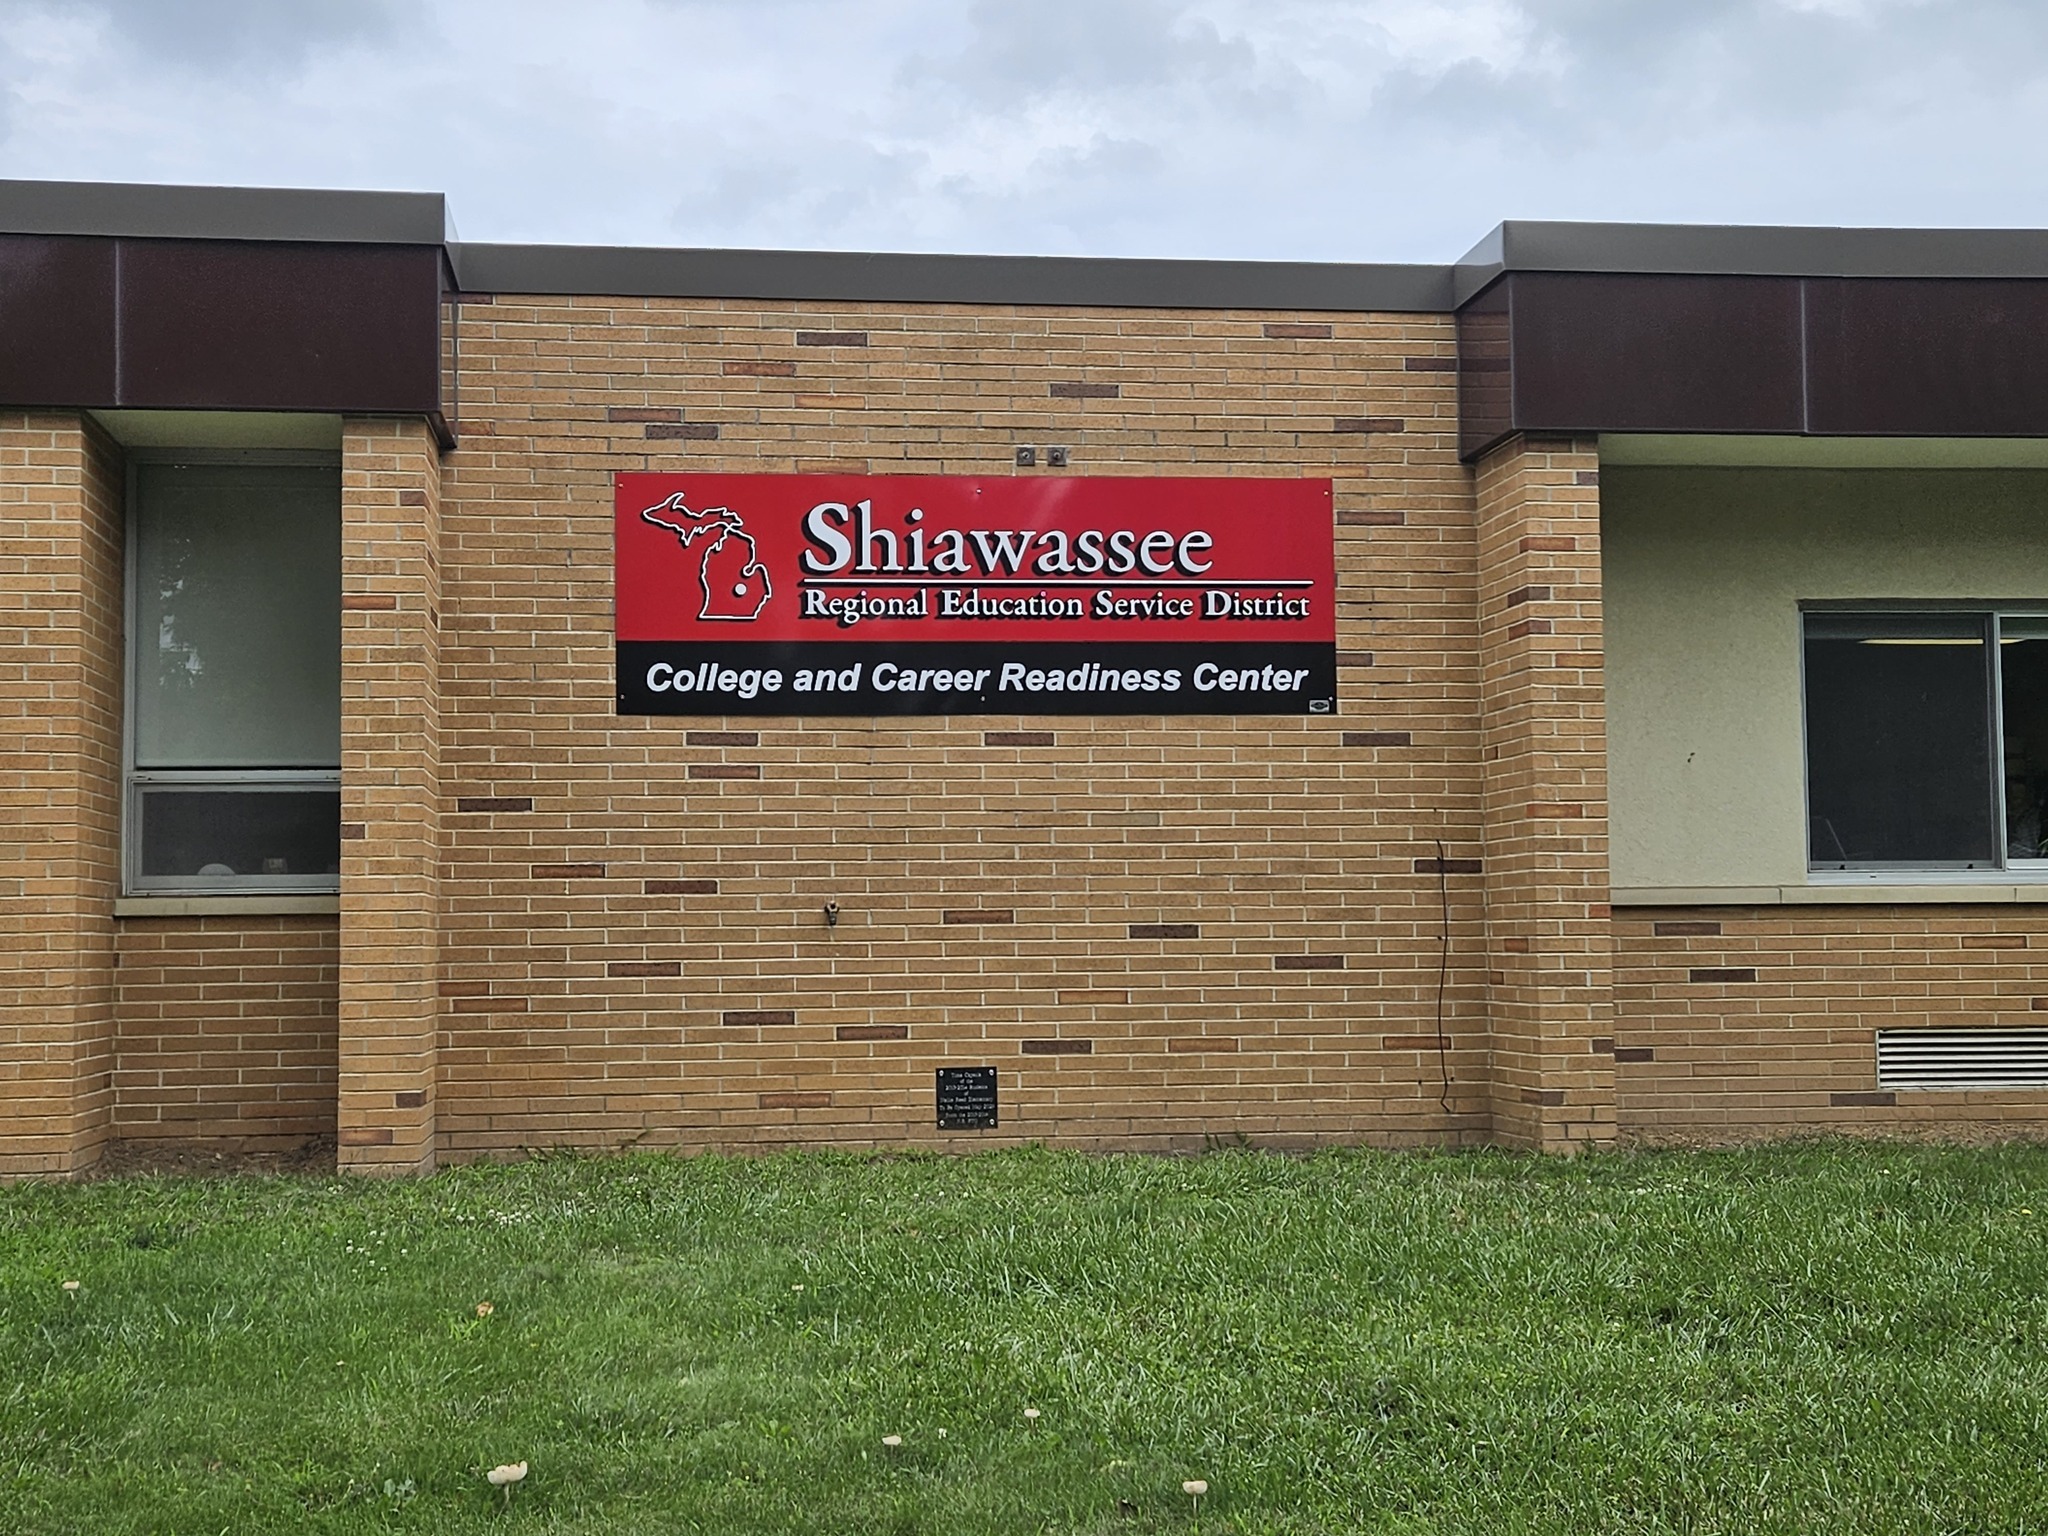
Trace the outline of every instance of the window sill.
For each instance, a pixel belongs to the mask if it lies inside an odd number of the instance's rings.
[[[2009,878],[1995,881],[1940,881],[1882,884],[1862,881],[1781,886],[1736,887],[1732,886],[1615,888],[1609,895],[1612,907],[1852,905],[1959,904],[2048,904],[2048,880],[2015,881]]]
[[[113,916],[123,918],[262,915],[339,915],[340,899],[339,894],[301,894],[226,893],[220,894],[137,896],[116,898]]]

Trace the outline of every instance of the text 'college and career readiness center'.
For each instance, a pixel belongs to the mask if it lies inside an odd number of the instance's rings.
[[[724,715],[1328,713],[1336,702],[1334,530],[1330,479],[1147,477],[1003,477],[624,473],[615,478],[617,702],[621,714]]]

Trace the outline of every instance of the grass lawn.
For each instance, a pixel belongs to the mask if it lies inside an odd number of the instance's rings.
[[[774,1533],[1245,1532],[2048,1532],[2048,1149],[1950,1150],[1812,1143],[1740,1154],[1604,1154],[1568,1162],[1496,1154],[1220,1154],[1185,1160],[1021,1152],[974,1157],[550,1158],[393,1183],[316,1178],[137,1179],[0,1189],[0,1530],[7,1533],[493,1531]],[[531,1472],[506,1501],[482,1473],[523,1459]],[[1197,1512],[1180,1485],[1198,1477],[1210,1487]]]

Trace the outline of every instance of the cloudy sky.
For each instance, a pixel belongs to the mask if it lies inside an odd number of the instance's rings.
[[[464,238],[602,243],[1419,261],[1453,260],[1503,218],[2004,226],[2048,224],[2048,2],[2035,0],[154,0],[0,0],[0,176],[443,190]]]

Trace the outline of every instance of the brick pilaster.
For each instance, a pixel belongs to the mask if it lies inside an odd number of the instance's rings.
[[[0,565],[0,822],[9,830],[0,843],[0,1176],[69,1175],[98,1159],[112,1115],[114,899],[118,889],[121,763],[123,476],[118,454],[76,414],[0,413],[0,511],[8,531],[6,558]]]
[[[1561,1151],[1611,1140],[1615,1130],[1612,939],[1608,903],[1608,846],[1597,447],[1593,441],[1517,437],[1489,452],[1478,467],[1482,777],[1494,1136],[1502,1142]]]
[[[358,1172],[409,1172],[430,1170],[435,1163],[440,793],[439,521],[440,469],[436,442],[424,421],[351,420],[345,426],[343,452],[342,854],[337,1127],[340,1166]]]

